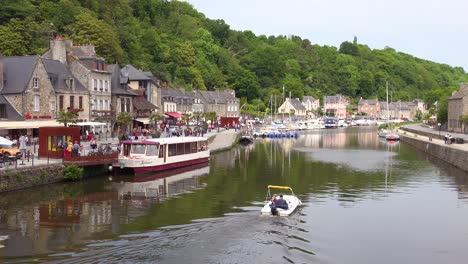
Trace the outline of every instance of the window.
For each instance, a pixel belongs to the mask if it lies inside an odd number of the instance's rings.
[[[126,98],[126,112],[131,112],[130,105],[131,107],[131,99],[130,98]]]
[[[104,100],[104,103],[103,110],[109,110],[109,105],[108,100]]]
[[[93,90],[96,91],[98,90],[97,79],[93,79]]]
[[[63,110],[64,108],[64,96],[59,96],[59,110]]]
[[[34,89],[38,89],[39,87],[39,79],[37,77],[33,77],[33,87]]]
[[[171,156],[175,156],[176,154],[176,144],[172,144],[168,145],[168,154],[169,158]]]
[[[120,107],[121,108],[120,111],[122,112],[126,112],[125,109],[125,98],[121,98]]]
[[[70,96],[70,107],[71,109],[75,108],[74,101],[74,96]]]
[[[6,105],[4,104],[0,104],[0,118],[7,118]]]
[[[69,81],[69,87],[70,89],[74,89],[74,79],[70,78]]]
[[[109,83],[108,80],[105,80],[105,87],[104,88],[107,93],[109,87]]]
[[[35,112],[39,112],[40,110],[40,101],[39,97],[40,99],[39,95],[35,95],[34,98],[34,110]]]
[[[158,154],[158,145],[147,145],[146,155],[149,156],[157,156]]]
[[[135,144],[131,146],[131,153],[134,154],[145,154],[145,151],[146,145],[140,144]]]
[[[99,90],[102,91],[103,91],[103,80],[99,80]]]
[[[177,155],[183,155],[184,153],[184,145],[182,142],[181,144],[177,144]]]
[[[82,109],[83,109],[83,97],[81,96],[79,96],[79,108]]]

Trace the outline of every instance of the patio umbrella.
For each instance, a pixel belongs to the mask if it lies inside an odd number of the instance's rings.
[[[12,145],[13,143],[13,141],[11,141],[5,138],[0,136],[0,145]]]

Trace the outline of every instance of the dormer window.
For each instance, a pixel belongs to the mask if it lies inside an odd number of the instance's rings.
[[[70,89],[74,89],[74,80],[75,79],[71,78],[69,80],[69,87]]]
[[[33,77],[33,87],[34,89],[38,89],[39,87],[39,79],[37,77]]]

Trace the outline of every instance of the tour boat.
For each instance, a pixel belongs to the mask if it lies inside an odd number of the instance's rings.
[[[119,154],[118,163],[112,166],[119,169],[126,169],[130,170],[135,174],[166,170],[208,162],[210,157],[207,138],[203,137],[169,137],[167,138],[161,138],[141,140],[126,140],[121,142],[121,153]]]
[[[298,198],[294,193],[291,187],[285,186],[268,185],[268,189],[265,206],[261,210],[262,215],[271,215],[276,214],[280,216],[288,216],[300,205],[302,205],[301,201]],[[284,200],[288,203],[288,209],[275,208],[274,210],[272,207],[272,200],[274,199],[274,195],[272,196],[270,189],[286,190],[290,190],[291,194],[287,194],[281,193],[275,194],[277,199],[282,195]]]

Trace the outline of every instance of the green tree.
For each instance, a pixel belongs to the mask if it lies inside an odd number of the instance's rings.
[[[77,122],[78,115],[75,113],[68,111],[60,110],[56,119],[58,123],[63,123],[65,127],[69,125],[68,124]]]
[[[117,115],[116,122],[118,125],[118,133],[120,136],[120,130],[121,132],[123,127],[127,127],[128,129],[128,125],[132,122],[133,118],[130,113],[126,112],[121,112]]]
[[[118,35],[113,27],[95,17],[97,16],[90,12],[83,12],[76,16],[74,22],[65,27],[66,31],[76,44],[91,44],[95,45],[97,54],[103,57],[110,62],[124,62],[124,53],[119,43],[120,43]]]

